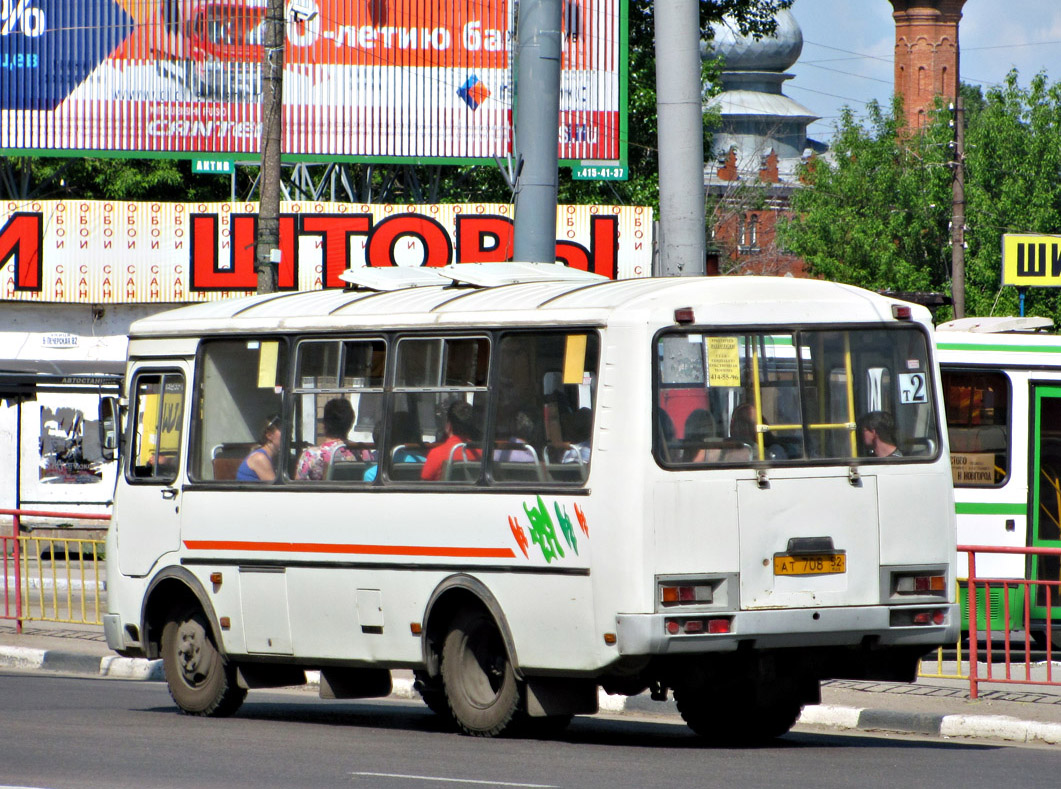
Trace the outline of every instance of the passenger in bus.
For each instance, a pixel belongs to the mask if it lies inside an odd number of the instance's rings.
[[[591,453],[592,412],[590,408],[584,406],[563,420],[565,438],[569,439],[570,445],[566,450],[561,458],[561,463],[575,463],[588,464]]]
[[[709,448],[704,445],[707,441],[718,437],[717,425],[711,412],[705,409],[694,409],[688,416],[684,425],[682,458],[684,462],[694,463],[713,462],[718,461],[721,457],[722,452],[721,448]]]
[[[280,418],[278,414],[268,417],[259,434],[260,444],[251,451],[244,459],[238,468],[236,474],[236,481],[273,481],[276,477],[276,459],[279,453],[281,439]]]
[[[355,460],[355,456],[346,445],[346,438],[353,424],[355,415],[350,401],[343,397],[336,397],[325,404],[323,416],[323,441],[317,446],[307,447],[301,454],[296,467],[295,478],[301,480],[323,480],[327,466],[334,460]]]
[[[448,407],[443,441],[428,452],[421,474],[422,480],[440,480],[442,476],[443,466],[450,459],[450,455],[458,445],[474,440],[477,434],[473,408],[469,403],[463,400],[456,400]],[[477,460],[481,457],[480,451],[466,446],[455,451],[453,459],[458,461]]]
[[[890,413],[882,411],[871,411],[860,417],[857,423],[861,436],[862,443],[868,454],[875,457],[902,457],[902,453],[897,447],[896,431],[894,418]]]
[[[731,417],[730,428],[730,437],[747,445],[751,452],[751,457],[756,457],[758,452],[758,433],[760,428],[756,406],[746,401],[735,408]],[[773,433],[767,430],[763,432],[763,442],[766,459],[783,459],[789,457],[789,453]],[[735,450],[727,450],[724,459],[731,460],[752,459],[746,456],[747,449],[743,448]],[[764,421],[761,427],[768,427]]]
[[[421,463],[425,461],[425,455],[415,445],[420,443],[421,439],[410,412],[403,411],[393,413],[390,422],[391,426],[392,458],[392,463]],[[381,438],[382,420],[373,429],[373,437],[379,460],[384,459],[385,455],[384,449],[381,445]],[[379,469],[379,461],[365,470],[363,477],[363,481],[373,481],[377,478]]]
[[[506,445],[494,450],[494,459],[500,462],[528,463],[537,462],[537,456],[532,446],[535,430],[533,419],[524,411],[519,411],[512,420]]]

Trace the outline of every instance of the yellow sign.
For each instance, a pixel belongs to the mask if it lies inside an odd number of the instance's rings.
[[[1054,235],[1006,234],[1003,237],[1003,247],[1002,284],[1023,287],[1061,287],[1061,236]]]
[[[995,453],[959,453],[953,452],[951,458],[953,484],[957,485],[987,487],[995,484]]]
[[[584,378],[587,342],[587,335],[570,335],[566,337],[563,367],[563,384],[583,384]]]
[[[276,385],[278,360],[279,343],[270,341],[261,343],[259,358],[258,381],[258,387],[271,389]]]
[[[707,337],[708,387],[740,387],[740,361],[737,337]]]

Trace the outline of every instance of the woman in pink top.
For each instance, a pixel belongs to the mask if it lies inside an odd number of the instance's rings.
[[[354,455],[346,445],[346,438],[354,422],[354,411],[348,399],[338,397],[325,403],[323,418],[324,439],[319,445],[306,448],[301,454],[296,469],[295,478],[301,480],[323,480],[327,466],[334,460],[355,460]]]

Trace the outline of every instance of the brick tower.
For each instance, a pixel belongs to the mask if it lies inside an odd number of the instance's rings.
[[[910,129],[919,129],[927,123],[927,116],[938,94],[952,99],[957,95],[959,79],[959,54],[958,29],[965,0],[890,0],[896,25],[896,37],[894,61],[895,77],[895,92],[904,96],[906,123]]]

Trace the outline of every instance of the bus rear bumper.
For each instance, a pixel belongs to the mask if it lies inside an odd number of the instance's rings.
[[[957,605],[944,603],[928,607],[888,606],[740,611],[734,612],[674,612],[647,614],[620,614],[617,618],[617,646],[622,656],[685,654],[732,651],[743,645],[755,649],[807,647],[854,646],[870,643],[880,647],[923,647],[927,649],[957,643],[960,617]],[[933,615],[943,612],[942,624],[910,624],[912,615],[922,611]]]

